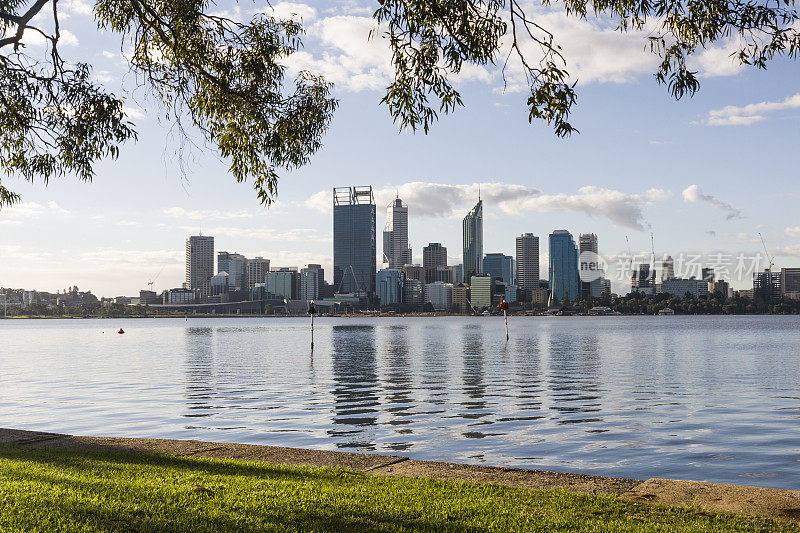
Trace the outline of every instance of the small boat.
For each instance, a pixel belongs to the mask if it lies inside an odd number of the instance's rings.
[[[480,315],[483,316],[490,316],[490,312],[487,310],[486,310]]]
[[[125,332],[121,327],[118,332],[118,334],[124,334]]]

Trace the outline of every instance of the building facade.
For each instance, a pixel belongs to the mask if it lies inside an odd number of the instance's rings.
[[[248,283],[248,287],[251,289],[257,285],[266,283],[266,277],[270,269],[270,260],[259,257],[247,260],[246,265],[246,275]]]
[[[408,245],[408,208],[398,196],[387,208],[387,223],[383,235],[383,262],[388,264],[389,268],[400,268],[407,264],[412,263],[412,252]]]
[[[514,278],[514,272],[513,257],[500,253],[486,254],[483,260],[483,273],[488,275],[495,279],[498,279],[509,285],[513,284]]]
[[[457,313],[468,313],[472,310],[469,304],[469,287],[463,283],[458,283],[453,286],[452,294],[453,302],[453,311]]]
[[[688,279],[674,278],[662,281],[662,294],[668,294],[682,298],[688,294],[692,297],[697,298],[703,297],[707,295],[709,291],[709,285],[707,281],[692,278]]]
[[[488,309],[492,306],[493,281],[492,277],[485,275],[473,275],[470,280],[470,300],[472,307],[481,310],[485,308]]]
[[[320,264],[309,264],[301,270],[299,276],[299,299],[307,301],[317,300],[321,298],[321,294],[324,283],[324,270]]]
[[[453,306],[453,285],[449,283],[438,282],[430,283],[425,285],[425,295],[427,302],[430,302],[436,311],[449,311]]]
[[[186,288],[200,291],[200,295],[203,299],[211,295],[211,278],[214,274],[214,237],[199,235],[201,236],[190,236],[186,243]]]
[[[781,268],[781,278],[780,282],[781,286],[781,293],[782,297],[792,299],[800,299],[800,268]]]
[[[289,300],[298,299],[299,278],[299,274],[296,268],[276,268],[267,273],[266,278],[266,289],[267,295],[273,298],[283,298]]]
[[[229,287],[231,291],[242,290],[249,288],[249,284],[247,281],[247,259],[243,255],[236,253],[232,253],[224,251],[219,251],[217,257],[217,273],[227,272],[229,277]]]
[[[439,280],[436,277],[437,268],[447,266],[447,248],[441,245],[441,243],[430,243],[425,247],[423,249],[423,266],[426,272],[426,283],[432,283]]]
[[[550,293],[560,304],[568,299],[573,302],[578,300],[579,292],[578,250],[573,237],[567,230],[555,230],[549,237],[549,275],[550,279],[549,284]]]
[[[372,187],[367,187],[350,187],[333,189],[333,224],[334,228],[333,249],[334,284],[336,292],[343,294],[361,292],[375,294],[376,266],[376,209]]]
[[[524,290],[529,291],[537,288],[540,277],[539,246],[539,238],[531,233],[526,233],[516,237],[516,251],[517,285]]]
[[[478,203],[474,207],[465,217],[462,224],[463,246],[463,270],[462,274],[465,281],[469,282],[474,275],[482,274],[483,264],[483,213],[482,200],[479,199]]]
[[[405,276],[404,272],[399,269],[384,269],[377,272],[376,279],[376,293],[380,306],[385,306],[398,305],[403,303],[403,292]]]
[[[593,275],[590,271],[599,269],[598,262],[598,239],[596,234],[592,233],[588,234],[579,234],[579,274],[586,274],[590,279]],[[582,276],[580,282],[580,296],[583,300],[591,295],[591,280]]]
[[[421,306],[424,302],[424,282],[418,279],[410,279],[406,278],[403,287],[403,303],[412,306]]]

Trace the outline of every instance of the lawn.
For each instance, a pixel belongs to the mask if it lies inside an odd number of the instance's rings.
[[[358,472],[323,468],[277,466],[260,463],[156,455],[65,451],[0,445],[0,531],[456,531],[780,531],[800,531],[797,523],[704,512],[698,509],[661,507],[625,501],[609,496],[581,496],[562,491],[519,489],[494,485],[366,475]]]

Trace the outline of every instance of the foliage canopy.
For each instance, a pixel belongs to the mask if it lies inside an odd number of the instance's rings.
[[[729,41],[737,44],[734,55],[741,63],[763,69],[776,55],[796,58],[800,45],[800,18],[794,0],[564,0],[555,5],[548,0],[377,0],[374,17],[391,47],[394,76],[382,100],[401,129],[428,131],[440,113],[451,113],[464,102],[452,79],[467,64],[522,68],[529,87],[527,98],[529,121],[546,121],[561,138],[578,130],[568,120],[578,94],[568,72],[569,63],[555,35],[537,22],[536,9],[559,9],[576,18],[600,17],[614,21],[619,31],[648,30],[650,50],[661,59],[654,76],[677,100],[699,89],[698,74],[688,66],[692,55],[710,46]],[[250,179],[264,205],[274,200],[280,171],[301,167],[318,150],[337,106],[330,82],[307,70],[287,81],[285,60],[302,46],[303,24],[270,16],[268,0],[245,22],[220,15],[214,0],[95,0],[93,9],[98,28],[118,33],[139,84],[149,91],[183,132],[182,120],[188,119],[230,164],[230,171],[239,183]],[[5,174],[45,181],[68,174],[91,181],[97,160],[118,156],[122,144],[137,137],[134,125],[126,118],[122,98],[106,90],[92,75],[90,64],[68,62],[60,55],[60,0],[0,0],[0,166]],[[0,208],[18,201],[20,197],[0,183]],[[26,45],[33,36],[45,43],[45,56],[29,53]]]

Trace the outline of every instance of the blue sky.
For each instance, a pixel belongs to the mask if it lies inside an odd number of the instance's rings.
[[[199,231],[216,237],[216,249],[271,258],[273,266],[300,266],[315,261],[329,266],[332,260],[330,189],[335,186],[374,185],[379,202],[378,232],[385,222],[385,208],[397,190],[409,206],[410,241],[417,263],[427,242],[443,242],[453,263],[460,262],[461,219],[475,201],[480,183],[485,205],[485,252],[513,253],[515,236],[526,231],[541,236],[543,265],[547,262],[545,239],[553,229],[598,233],[600,253],[615,258],[626,255],[626,234],[634,253],[650,251],[650,233],[654,233],[656,254],[755,254],[762,249],[757,233],[762,232],[777,266],[800,266],[800,187],[795,153],[800,142],[800,71],[797,63],[779,59],[766,72],[740,67],[731,61],[728,43],[699,55],[693,66],[701,72],[702,90],[693,98],[675,102],[652,77],[657,59],[644,50],[643,35],[619,35],[601,21],[579,22],[549,11],[534,11],[564,45],[569,69],[578,80],[579,100],[571,121],[582,133],[559,140],[545,123],[528,124],[524,95],[516,71],[509,71],[505,91],[499,70],[471,68],[457,80],[467,106],[440,120],[429,135],[400,133],[379,101],[390,75],[386,47],[380,40],[368,41],[370,3],[347,2],[273,3],[279,15],[301,14],[308,31],[303,52],[287,61],[290,71],[310,67],[332,80],[341,103],[321,150],[308,166],[282,176],[277,204],[262,208],[249,184],[237,184],[211,149],[197,149],[183,156],[189,170],[182,176],[170,124],[159,120],[159,107],[135,91],[117,36],[96,32],[89,3],[72,0],[62,21],[67,55],[92,62],[97,78],[128,99],[129,115],[139,131],[140,141],[126,145],[119,159],[98,164],[96,180],[88,185],[68,177],[45,185],[4,177],[4,183],[23,195],[23,203],[0,213],[0,285],[52,291],[75,285],[104,296],[135,295],[158,273],[157,290],[179,286],[184,278],[184,240]],[[242,2],[234,16],[247,16],[266,2]],[[749,281],[733,281],[736,288],[747,288]]]

